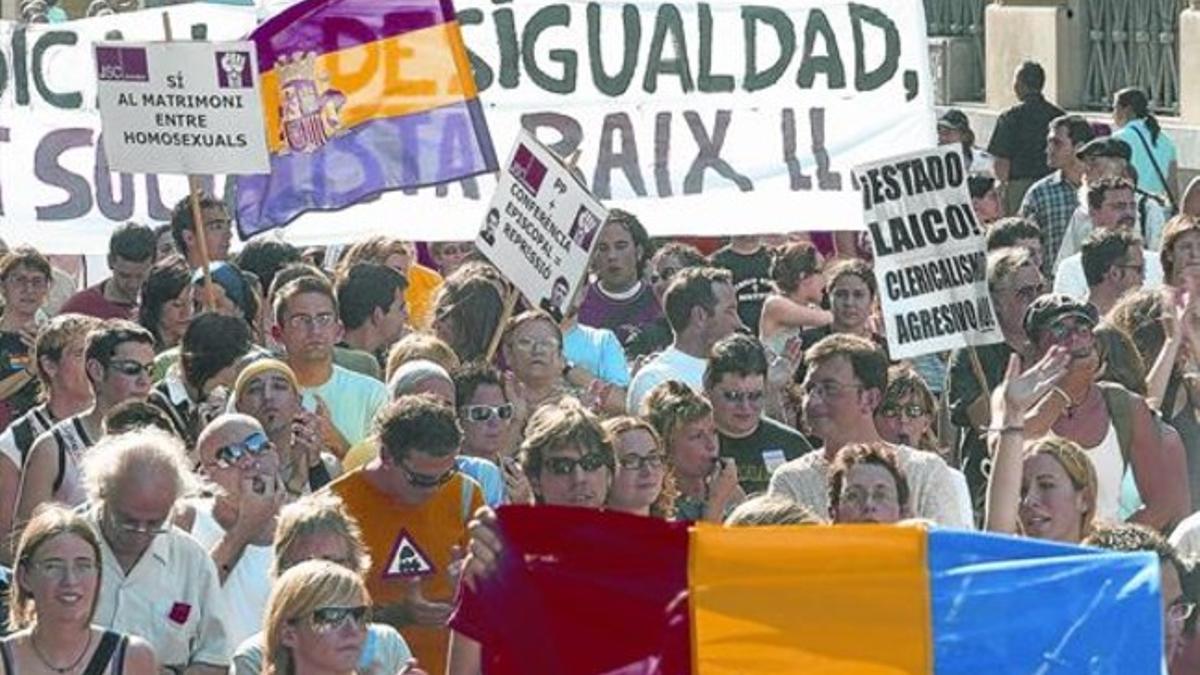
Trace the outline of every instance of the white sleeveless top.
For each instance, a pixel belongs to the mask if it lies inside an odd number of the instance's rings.
[[[1096,519],[1113,523],[1120,522],[1119,504],[1122,481],[1125,471],[1125,462],[1120,447],[1117,433],[1113,424],[1109,421],[1106,435],[1099,445],[1089,448],[1084,448],[1086,454],[1091,461],[1097,474],[1098,483]]]
[[[228,644],[237,645],[262,630],[262,614],[267,604],[271,587],[269,572],[273,557],[272,546],[247,545],[220,590],[229,610],[226,620]],[[214,499],[194,500],[195,516],[191,534],[205,549],[211,550],[224,535],[226,530],[213,517]]]
[[[87,501],[87,495],[80,466],[80,462],[85,451],[96,443],[88,434],[79,414],[68,418],[50,428],[46,433],[52,435],[59,449],[63,462],[61,472],[61,481],[53,493],[53,500],[70,507],[76,507]]]

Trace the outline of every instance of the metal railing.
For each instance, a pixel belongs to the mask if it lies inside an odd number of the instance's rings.
[[[927,25],[927,34],[931,37],[954,37],[967,39],[970,46],[968,64],[956,64],[955,67],[965,65],[971,69],[970,80],[973,100],[983,100],[985,92],[985,9],[990,0],[924,0]]]
[[[1111,109],[1113,93],[1125,87],[1136,86],[1146,91],[1152,106],[1158,113],[1179,114],[1179,16],[1187,4],[1186,0],[1083,0],[1082,9],[1088,32],[1089,48],[1084,96],[1085,104],[1090,108],[1105,110]]]

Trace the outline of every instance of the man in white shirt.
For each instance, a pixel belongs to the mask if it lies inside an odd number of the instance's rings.
[[[963,518],[970,507],[963,508],[948,465],[938,455],[902,445],[888,444],[880,437],[874,424],[873,414],[882,399],[887,383],[888,361],[882,350],[865,338],[846,334],[835,334],[818,341],[804,356],[808,367],[803,386],[803,413],[810,431],[825,442],[823,447],[779,466],[771,477],[767,493],[792,499],[825,517],[829,516],[828,477],[831,463],[839,450],[851,444],[882,443],[894,451],[911,489],[911,502],[908,512],[946,527],[971,528],[973,523]]]
[[[177,438],[152,429],[109,437],[92,448],[84,457],[83,466],[91,508],[85,514],[100,536],[102,576],[92,623],[144,638],[152,646],[162,669],[181,675],[224,675],[232,649],[226,627],[228,609],[221,595],[217,570],[207,551],[189,535],[172,525],[171,516],[181,495],[198,491],[199,485],[187,462],[185,448]]]
[[[664,295],[665,313],[675,335],[672,345],[642,366],[630,382],[626,408],[632,413],[639,411],[643,398],[657,385],[668,380],[679,380],[698,392],[703,392],[703,379],[709,350],[720,339],[744,327],[737,312],[737,298],[730,271],[709,267],[684,269],[676,275]]]
[[[1104,178],[1089,184],[1087,198],[1089,214],[1096,229],[1133,231],[1136,224],[1136,204],[1132,183],[1122,178]],[[1060,262],[1055,275],[1054,292],[1066,294],[1081,300],[1087,299],[1089,285],[1083,268],[1082,255],[1077,253]],[[1150,289],[1158,288],[1163,283],[1163,270],[1158,252],[1143,249],[1142,254],[1144,266],[1144,287]]]

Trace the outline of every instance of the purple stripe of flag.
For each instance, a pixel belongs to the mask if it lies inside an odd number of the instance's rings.
[[[344,49],[453,21],[456,15],[451,0],[305,0],[268,19],[250,34],[257,47],[259,71],[263,73],[272,70],[279,56],[303,52],[312,52],[319,55]]]
[[[283,226],[307,210],[337,210],[387,190],[415,188],[442,183],[497,170],[497,162],[480,104],[476,98],[420,113],[370,121],[331,139],[316,152],[271,155],[271,174],[238,176],[236,198],[239,232],[244,239],[271,228]]]

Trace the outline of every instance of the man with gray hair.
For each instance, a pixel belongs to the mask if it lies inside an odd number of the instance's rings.
[[[207,551],[191,537],[173,525],[171,518],[181,497],[198,492],[200,483],[188,467],[185,448],[177,438],[156,430],[145,430],[104,438],[83,457],[83,472],[90,504],[86,516],[100,536],[102,574],[93,622],[100,626],[143,637],[152,645],[162,667],[179,675],[222,675],[227,669],[231,649],[226,626],[228,609],[221,595],[217,569]]]
[[[1023,247],[1011,247],[996,250],[989,254],[987,267],[988,283],[993,308],[1005,342],[957,350],[951,355],[946,387],[951,418],[957,434],[954,444],[967,480],[977,518],[982,514],[990,463],[984,435],[990,419],[989,404],[990,392],[1001,383],[1010,354],[1017,352],[1031,364],[1034,349],[1023,327],[1024,310],[1046,289],[1045,280],[1031,252]]]
[[[270,570],[273,557],[272,546],[276,517],[287,493],[280,478],[280,461],[273,444],[259,422],[248,414],[228,413],[215,418],[200,433],[196,448],[201,472],[217,487],[216,496],[186,501],[177,511],[176,524],[191,534],[210,554],[217,567],[222,586],[221,591],[228,609],[227,621],[228,643],[235,646],[262,628],[262,612],[270,596]]]

